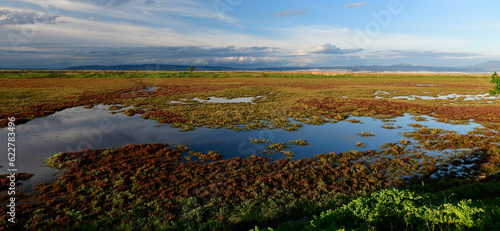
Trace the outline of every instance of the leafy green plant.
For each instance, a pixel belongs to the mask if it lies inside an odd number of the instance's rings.
[[[315,218],[304,230],[339,230],[343,229],[370,230],[421,230],[425,229],[432,230],[440,230],[444,229],[459,230],[470,228],[478,228],[485,216],[485,210],[473,205],[471,200],[462,200],[455,204],[446,203],[438,205],[433,204],[428,195],[422,195],[406,190],[391,189],[377,192],[368,197],[362,197],[352,201],[348,204],[337,209],[324,211],[320,216]]]
[[[492,78],[490,82],[491,83],[496,84],[493,88],[493,90],[490,90],[489,93],[491,95],[495,95],[500,94],[500,78],[497,73],[496,70],[493,75],[490,77]]]

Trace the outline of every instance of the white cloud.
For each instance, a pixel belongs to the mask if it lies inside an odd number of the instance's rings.
[[[35,24],[37,23],[54,24],[55,20],[58,16],[43,14],[42,12],[23,10],[0,9],[0,25],[16,25]]]
[[[391,33],[382,33],[381,35],[372,39],[368,47],[371,50],[379,49],[394,50],[431,50],[448,51],[452,52],[462,50],[459,48],[465,47],[469,42],[464,39],[452,37],[436,36],[428,36],[407,34]]]
[[[346,4],[345,3],[344,8],[352,8],[361,6],[367,4],[364,2],[357,2],[359,3]]]
[[[140,21],[151,23],[152,22],[161,22],[168,18],[166,23],[175,24],[182,22],[179,20],[173,20],[173,16],[200,18],[208,18],[220,20],[219,16],[213,7],[211,3],[188,0],[167,0],[157,1],[153,4],[144,4],[146,0],[93,0],[89,1],[85,0],[46,0],[42,1],[36,0],[21,0],[44,8],[51,9],[46,13],[53,14],[61,14],[68,17],[75,17],[74,15],[84,14],[99,15],[110,18]],[[235,22],[235,19],[225,14],[226,22]],[[115,4],[115,7],[108,7],[107,4]]]
[[[196,44],[190,38],[173,32],[168,28],[159,29],[123,24],[111,23],[100,21],[94,21],[86,19],[80,19],[65,17],[60,17],[59,20],[64,20],[65,24],[53,25],[48,25],[42,26],[39,30],[39,34],[36,39],[37,42],[57,42],[68,45],[81,46],[99,46],[106,47],[129,46],[143,46],[166,45],[181,45]]]
[[[278,17],[288,17],[303,16],[307,13],[309,12],[301,9],[297,10],[293,9],[291,10],[280,11],[276,12],[275,16]]]
[[[147,63],[154,59],[159,63],[169,63],[184,64],[195,63],[200,64],[263,65],[321,65],[348,64],[352,61],[359,60],[362,55],[367,63],[382,58],[398,59],[410,54],[402,52],[396,54],[376,52],[383,50],[440,50],[447,49],[452,52],[458,47],[462,47],[466,41],[453,38],[438,38],[389,33],[382,33],[377,37],[372,39],[370,45],[363,50],[354,46],[353,39],[358,31],[350,29],[325,26],[315,26],[284,28],[262,28],[267,31],[280,35],[266,38],[261,36],[234,31],[230,31],[219,29],[202,28],[196,29],[193,33],[181,32],[171,28],[164,28],[160,29],[135,25],[97,21],[67,17],[58,17],[55,24],[39,24],[38,35],[27,44],[25,50],[34,49],[50,49],[54,52],[44,52],[34,53],[33,57],[39,57],[43,54],[46,62],[51,61],[61,63],[62,67],[74,65],[70,62],[89,62],[95,64],[96,60],[105,59],[113,64],[134,63]],[[177,54],[175,50],[162,48],[178,46],[185,51]],[[414,56],[423,57],[426,55],[413,53]],[[337,55],[324,56],[320,54],[343,54]],[[331,40],[335,40],[335,45],[330,44]],[[57,24],[58,20],[66,23]],[[14,25],[6,28],[15,29]],[[169,53],[175,56],[164,56]],[[354,56],[350,54],[360,52]],[[51,43],[58,44],[47,46]],[[27,55],[22,57],[31,58]],[[325,44],[320,46],[316,44]]]
[[[300,26],[302,27],[280,28],[267,28],[268,31],[273,31],[281,36],[279,39],[283,45],[290,49],[304,50],[308,51],[317,47],[317,44],[327,44],[334,40],[337,47],[341,47],[345,49],[357,49],[362,47],[356,47],[355,39],[357,35],[364,33],[364,31],[345,28],[340,28],[329,26]],[[387,33],[381,32],[378,36],[369,38],[369,44],[362,49],[367,52],[381,50],[430,50],[453,51],[459,51],[461,47],[465,47],[469,42],[464,39],[453,37],[416,35],[399,33]]]
[[[131,2],[131,0],[70,0],[76,2],[81,2],[91,4],[102,7],[114,7],[121,6],[127,4]],[[147,4],[153,4],[154,2],[154,0],[147,0],[145,1],[141,1],[142,3]]]
[[[310,50],[309,52],[311,53],[322,54],[345,54],[354,53],[362,51],[363,50],[359,48],[355,49],[342,49],[336,46],[329,43],[327,43],[325,44]]]
[[[334,64],[340,61],[362,59],[368,62],[379,59],[394,60],[415,57],[434,59],[473,59],[472,56],[460,56],[455,52],[463,50],[470,45],[468,40],[457,37],[434,36],[423,34],[387,33],[383,31],[374,37],[370,37],[368,45],[362,49],[356,46],[355,39],[357,35],[365,31],[321,25],[295,26],[288,28],[270,26],[246,29],[237,27],[238,20],[231,18],[232,12],[228,12],[225,23],[221,21],[211,2],[171,0],[156,0],[154,4],[146,4],[141,0],[119,1],[123,4],[113,7],[105,7],[80,1],[66,0],[20,0],[40,5],[45,4],[58,6],[47,13],[40,10],[36,13],[53,17],[45,23],[36,23],[36,37],[30,38],[16,50],[20,52],[38,52],[36,57],[47,57],[44,62],[55,61],[65,63],[69,60],[76,59],[87,61],[103,56],[112,57],[107,61],[120,62],[149,62],[153,60],[161,62],[155,49],[167,47],[182,47],[193,52],[193,56],[183,56],[176,59],[171,58],[167,59],[182,63],[196,62],[209,64],[215,62],[239,64],[264,64],[268,62],[275,65]],[[5,23],[0,29],[0,34],[20,33],[25,25],[13,23]],[[304,15],[307,11],[299,9],[278,12],[276,16],[288,17]],[[449,53],[439,56],[429,53],[394,52],[394,50],[405,51],[440,51]],[[8,36],[1,36],[0,46],[9,47]],[[14,22],[5,16],[0,16],[0,24],[4,21]],[[121,49],[125,50],[121,57],[112,55]],[[251,47],[260,47],[268,50],[244,50]],[[231,46],[227,54],[220,53],[217,49],[223,50]],[[13,49],[2,49],[4,53],[13,51]],[[158,51],[172,52],[166,48]],[[68,54],[68,50],[79,51]],[[343,54],[326,56],[322,54]],[[10,11],[23,10],[10,8]],[[220,57],[213,57],[210,52]],[[378,52],[382,50],[391,52]]]

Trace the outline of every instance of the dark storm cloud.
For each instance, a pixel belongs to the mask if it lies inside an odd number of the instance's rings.
[[[280,49],[272,47],[249,47],[237,48],[233,46],[223,47],[193,46],[151,47],[131,47],[113,48],[91,47],[69,47],[58,44],[54,45],[46,44],[33,44],[29,47],[20,47],[16,53],[16,61],[6,58],[13,52],[8,49],[0,50],[0,63],[8,64],[13,62],[26,65],[31,63],[35,60],[39,60],[37,64],[43,65],[47,68],[64,68],[70,66],[94,64],[112,65],[121,64],[154,63],[179,64],[191,64],[193,63],[206,65],[221,64],[277,65],[281,65],[283,61],[279,56]]]
[[[152,55],[162,57],[221,57],[244,56],[252,57],[257,56],[268,55],[275,52],[278,48],[264,47],[255,47],[235,48],[234,46],[222,47],[189,46],[174,46],[172,47],[152,47],[136,48],[132,47],[128,48],[111,48],[107,49],[103,48],[95,48],[75,49],[70,53],[73,55],[79,55],[97,57],[101,57],[135,55]]]

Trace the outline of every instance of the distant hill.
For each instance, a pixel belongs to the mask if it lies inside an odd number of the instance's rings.
[[[250,67],[242,68],[244,67],[207,66],[194,66],[196,71],[300,71],[349,72],[439,72],[457,72],[480,73],[487,73],[495,71],[500,71],[500,61],[493,60],[478,64],[461,67],[450,67],[428,66],[424,66],[412,64],[400,64],[388,66],[380,66],[376,65],[368,66],[361,65],[353,66],[332,66],[310,67],[268,67],[264,68]],[[64,68],[67,70],[134,70],[169,71],[188,71],[189,65],[148,64],[136,65],[132,64],[130,65],[125,65],[103,66],[97,65],[79,66]]]
[[[485,62],[474,65],[468,66],[464,68],[481,69],[487,71],[493,72],[496,71],[500,71],[500,61],[492,60]]]

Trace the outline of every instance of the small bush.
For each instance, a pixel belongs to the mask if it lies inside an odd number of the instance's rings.
[[[495,84],[497,84],[492,88],[494,89],[489,91],[490,95],[495,95],[500,94],[500,78],[497,73],[496,70],[492,76],[491,76],[492,78],[490,82],[490,83]]]
[[[476,228],[482,223],[480,217],[483,219],[485,214],[484,209],[472,206],[471,200],[462,200],[455,204],[446,203],[439,205],[433,205],[427,195],[423,195],[406,190],[391,189],[373,193],[372,196],[359,198],[340,208],[333,210],[327,210],[310,222],[310,225],[306,226],[304,230],[340,230],[344,229],[367,230],[437,230],[445,229],[458,230]]]

